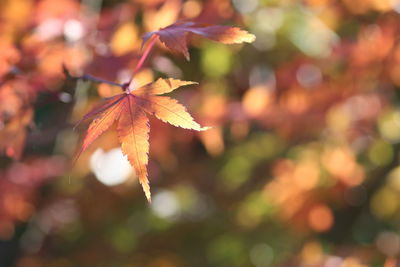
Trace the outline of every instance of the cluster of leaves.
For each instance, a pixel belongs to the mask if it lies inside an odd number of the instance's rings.
[[[200,131],[207,130],[207,127],[200,127],[182,105],[175,100],[165,96],[158,96],[172,91],[182,86],[194,84],[194,82],[176,80],[171,78],[165,79],[161,78],[155,82],[147,84],[135,90],[130,83],[120,85],[125,92],[110,98],[87,114],[82,119],[96,117],[90,125],[82,146],[80,153],[84,152],[90,144],[116,121],[118,122],[117,131],[122,150],[134,168],[148,200],[151,201],[151,196],[147,169],[149,146],[149,120],[145,113],[153,115],[163,121],[178,127]],[[149,39],[153,39],[144,53],[134,72],[138,71],[146,58],[155,41],[156,36],[169,48],[185,55],[186,59],[189,60],[189,54],[187,44],[188,33],[200,35],[225,44],[229,44],[255,41],[255,36],[237,28],[226,26],[209,26],[187,21],[173,24],[154,32],[146,33],[143,38],[143,46]]]

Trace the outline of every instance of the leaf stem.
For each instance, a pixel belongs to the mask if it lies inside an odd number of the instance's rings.
[[[153,35],[150,40],[146,48],[134,69],[130,80],[127,84],[128,86],[127,86],[129,89],[129,85],[132,83],[134,76],[140,69],[148,56],[154,45],[157,39],[158,38],[154,35]]]

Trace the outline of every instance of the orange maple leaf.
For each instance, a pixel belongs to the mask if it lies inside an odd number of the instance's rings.
[[[152,114],[162,121],[184,128],[200,131],[208,129],[208,127],[201,127],[186,110],[184,106],[180,104],[174,99],[164,96],[156,96],[170,92],[182,86],[196,84],[195,82],[176,80],[171,78],[165,79],[160,78],[156,82],[150,83],[134,90],[130,91],[108,98],[100,105],[96,107],[84,116],[81,121],[91,117],[95,117],[89,126],[80,151],[78,156],[87,149],[89,145],[115,122],[117,122],[117,131],[123,154],[127,156],[129,161],[134,168],[148,200],[151,201],[151,196],[147,170],[149,146],[149,120],[145,113]]]
[[[142,40],[142,47],[152,36],[158,36],[161,42],[167,47],[172,50],[183,54],[188,61],[190,58],[187,43],[187,34],[195,34],[219,42],[226,44],[242,43],[245,42],[250,43],[254,41],[256,37],[246,31],[236,27],[215,25],[210,25],[198,23],[190,21],[179,21],[157,31],[149,32],[143,35]]]

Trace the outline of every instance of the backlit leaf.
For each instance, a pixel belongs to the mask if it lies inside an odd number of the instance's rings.
[[[175,100],[164,96],[153,96],[156,94],[161,94],[169,92],[181,86],[194,84],[194,82],[171,79],[158,79],[156,82],[145,85],[135,90],[117,95],[107,99],[102,105],[96,107],[81,119],[84,120],[95,116],[89,127],[80,152],[78,155],[87,149],[90,144],[105,131],[117,120],[117,131],[123,154],[127,156],[130,163],[135,169],[143,189],[148,200],[151,200],[150,188],[148,178],[147,168],[149,148],[149,120],[144,112],[154,115],[161,120],[182,128],[191,129],[199,131],[206,130],[208,127],[201,127],[186,110],[184,106],[180,104]]]
[[[188,21],[180,21],[159,30],[147,33],[143,37],[143,46],[153,35],[158,36],[161,42],[170,49],[183,54],[188,61],[190,59],[187,44],[187,34],[195,34],[219,42],[226,44],[242,43],[245,42],[250,43],[255,40],[255,36],[241,29],[236,27],[213,25],[212,26]]]

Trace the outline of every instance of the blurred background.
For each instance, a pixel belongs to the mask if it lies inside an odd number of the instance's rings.
[[[354,267],[369,266],[395,267],[400,250],[400,93],[400,13],[400,0],[168,0],[0,0],[0,199],[0,266],[34,267],[105,266],[117,267],[254,266]],[[149,175],[154,201],[148,204],[133,171],[122,154],[113,129],[104,134],[84,153],[72,168],[71,163],[81,143],[87,123],[73,129],[74,123],[103,98],[118,93],[120,89],[87,81],[66,79],[61,69],[64,63],[73,75],[87,74],[117,82],[127,82],[140,56],[141,35],[185,18],[213,24],[238,26],[258,36],[253,44],[227,46],[192,36],[190,43],[191,62],[157,44],[134,82],[141,85],[163,76],[196,81],[200,85],[181,88],[172,93],[202,125],[213,126],[211,130],[199,133],[177,128],[151,119]]]

